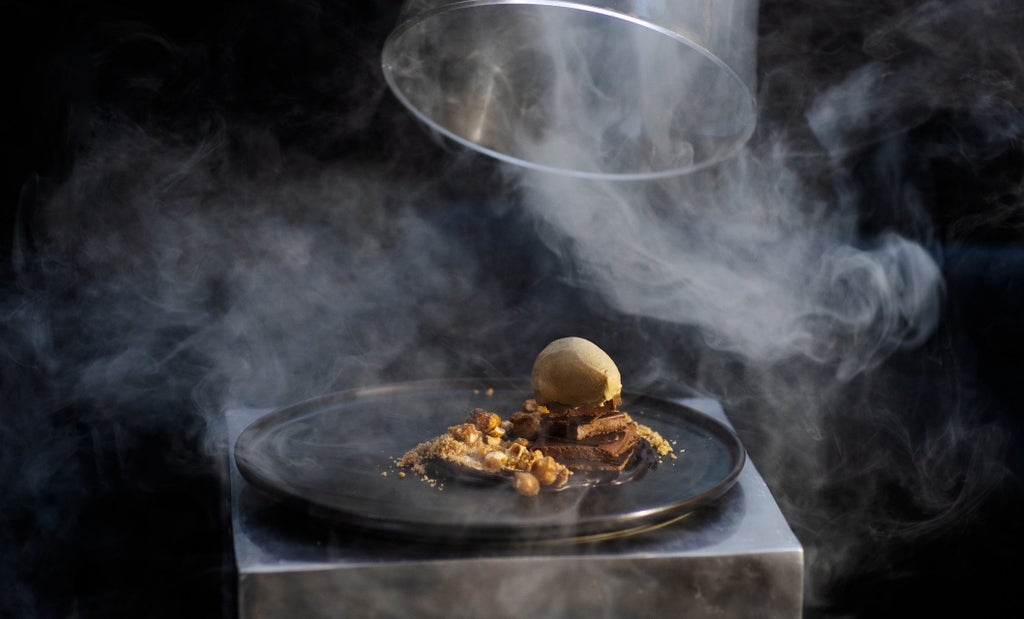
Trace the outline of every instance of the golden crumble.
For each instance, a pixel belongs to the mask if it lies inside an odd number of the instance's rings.
[[[672,454],[673,450],[672,445],[657,432],[648,426],[637,423],[637,434],[642,438],[648,441],[661,457]]]

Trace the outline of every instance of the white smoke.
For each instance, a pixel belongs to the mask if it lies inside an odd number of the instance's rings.
[[[858,247],[852,218],[830,213],[825,206],[808,209],[795,178],[778,159],[756,161],[750,151],[718,170],[684,181],[659,181],[658,192],[674,197],[656,209],[647,204],[652,187],[537,175],[526,177],[527,199],[550,227],[549,245],[580,264],[581,285],[602,291],[616,308],[627,313],[700,328],[710,346],[740,354],[758,363],[801,355],[837,365],[837,374],[846,379],[874,366],[901,346],[918,344],[933,331],[937,318],[942,283],[934,260],[921,245],[892,233],[874,241],[870,247]]]
[[[381,106],[382,82],[347,81],[324,70],[313,90],[265,107],[267,72],[375,61],[378,49],[352,54],[313,2],[288,6],[301,16],[282,29],[276,15],[241,15],[216,72],[196,59],[204,54],[160,44],[158,58],[188,77],[197,67],[238,80],[223,85],[229,105],[274,126],[261,131],[233,117],[183,136],[76,107],[84,144],[54,188],[42,187],[35,217],[20,221],[18,234],[30,239],[12,258],[13,281],[1,292],[0,581],[12,584],[2,602],[17,615],[29,614],[44,601],[26,567],[56,566],[73,559],[64,550],[90,494],[108,482],[152,494],[146,475],[131,473],[156,457],[143,450],[148,436],[173,429],[184,438],[161,447],[157,460],[171,467],[209,468],[208,454],[196,452],[225,406],[283,404],[340,387],[433,376],[525,374],[539,344],[576,326],[604,332],[622,357],[644,357],[643,376],[626,380],[637,388],[661,379],[719,396],[808,552],[808,608],[829,608],[834,584],[863,572],[887,575],[896,548],[970,524],[970,517],[1005,472],[999,423],[978,421],[989,405],[943,327],[944,290],[929,190],[908,178],[908,158],[927,164],[944,157],[983,165],[1024,132],[1020,9],[1013,2],[763,3],[759,134],[737,158],[688,177],[627,184],[508,170],[519,193],[467,161],[466,154],[427,148]],[[316,53],[277,58],[252,72],[230,65],[250,30],[256,43],[277,42],[283,30],[293,43],[275,51],[307,47]],[[956,119],[948,140],[914,142],[908,132],[944,112]],[[324,149],[324,142],[383,139],[378,160],[353,163],[361,155]],[[672,93],[657,62],[639,64],[636,88],[661,97]],[[949,228],[974,230],[1000,220],[969,212]],[[329,119],[301,106],[310,93],[333,110]],[[1018,188],[999,209],[1007,222],[1020,211]],[[601,138],[636,135],[639,118]],[[575,152],[552,135],[558,161]],[[311,123],[306,132],[286,124],[292,114]],[[289,128],[300,136],[288,145],[277,140]]]
[[[679,371],[679,359],[697,359],[686,373],[661,378],[686,383],[722,399],[807,550],[808,610],[842,613],[842,586],[869,573],[882,582],[895,577],[898,549],[970,526],[979,504],[1006,479],[1005,433],[998,423],[982,420],[985,406],[962,380],[974,370],[957,358],[960,342],[942,325],[945,291],[931,187],[918,180],[933,160],[955,157],[985,162],[1021,135],[1024,97],[1010,77],[1022,75],[1021,52],[1003,18],[1019,25],[1022,12],[1004,3],[925,2],[905,11],[887,6],[869,17],[830,2],[807,13],[780,13],[767,23],[763,57],[781,63],[761,67],[765,80],[761,126],[746,150],[722,165],[681,178],[625,183],[523,172],[516,174],[545,244],[562,257],[576,286],[594,292],[624,315],[690,328],[700,336],[701,349],[684,338],[643,339],[645,350],[664,358],[667,372]],[[976,135],[933,139],[917,152],[911,132],[943,114],[961,114]],[[864,48],[843,50],[849,31],[864,33]],[[570,152],[555,138],[550,145],[562,158]],[[591,111],[583,106],[562,113],[587,117]],[[927,344],[928,352],[909,362],[907,355]],[[590,154],[581,152],[577,168],[588,169]],[[649,92],[665,92],[665,83],[650,84]],[[860,599],[853,608],[873,605]]]

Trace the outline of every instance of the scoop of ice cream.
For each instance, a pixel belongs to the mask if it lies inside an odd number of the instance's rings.
[[[535,398],[540,405],[555,402],[571,406],[579,406],[601,404],[619,395],[622,389],[620,372],[607,353],[590,341],[577,337],[568,337],[553,341],[542,350],[537,357],[532,370],[531,381]]]

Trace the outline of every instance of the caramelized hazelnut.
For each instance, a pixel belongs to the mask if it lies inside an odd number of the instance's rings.
[[[530,473],[524,472],[516,472],[513,479],[513,485],[515,489],[520,495],[527,496],[534,496],[538,494],[540,489],[540,485],[536,477]]]
[[[468,423],[450,427],[449,431],[454,438],[471,446],[476,444],[479,442],[481,435],[475,425]]]
[[[514,435],[530,439],[536,437],[539,429],[539,420],[536,414],[518,412],[513,414],[510,418],[512,425],[512,431]]]
[[[507,454],[510,459],[517,460],[525,456],[528,452],[527,448],[523,445],[517,442],[510,445],[507,450]]]
[[[487,411],[481,408],[473,409],[465,421],[474,425],[482,432],[487,433],[500,426],[502,421],[499,415],[495,413]]]
[[[535,461],[531,468],[532,474],[536,477],[540,484],[546,486],[551,485],[557,481],[559,474],[561,468],[565,468],[560,465],[550,456],[545,456]]]
[[[503,452],[497,451],[493,451],[488,453],[484,456],[482,465],[485,470],[491,472],[496,472],[502,469],[509,458]]]

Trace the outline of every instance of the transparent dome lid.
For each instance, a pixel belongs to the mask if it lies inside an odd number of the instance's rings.
[[[382,60],[385,77],[396,96],[422,121],[451,139],[505,161],[527,167],[578,176],[631,180],[677,175],[712,165],[736,153],[752,134],[757,119],[753,92],[757,3],[706,0],[699,2],[553,2],[480,1],[446,2],[424,0],[407,3],[402,22],[385,43]]]

